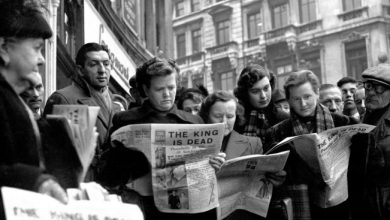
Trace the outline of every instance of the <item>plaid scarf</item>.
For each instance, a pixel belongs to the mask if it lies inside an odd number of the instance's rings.
[[[316,123],[315,132],[320,133],[318,132],[324,131],[328,129],[334,128],[334,124],[333,119],[329,110],[321,104],[318,103],[316,107],[316,111],[315,115]],[[293,128],[293,131],[294,135],[300,135],[304,134],[313,133],[308,127],[305,123],[301,122],[297,114],[293,111],[291,111],[291,120]]]
[[[268,119],[267,119],[265,114],[256,110],[252,110],[249,115],[248,123],[245,126],[244,131],[242,135],[259,137],[263,139],[266,135],[267,131],[271,126]]]

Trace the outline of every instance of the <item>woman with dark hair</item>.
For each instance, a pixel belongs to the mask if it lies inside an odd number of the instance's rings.
[[[245,107],[245,117],[247,120],[244,125],[236,128],[238,132],[244,135],[260,137],[265,147],[269,146],[269,139],[267,135],[267,132],[269,128],[279,122],[273,112],[273,106],[271,101],[273,84],[272,86],[273,79],[267,69],[257,64],[251,64],[243,69],[238,80],[237,87],[234,92],[239,101]]]
[[[226,160],[242,156],[254,154],[262,154],[263,152],[262,143],[260,138],[241,135],[234,130],[234,125],[242,125],[245,121],[243,116],[244,110],[242,106],[237,101],[233,94],[226,91],[216,91],[205,99],[200,112],[200,115],[206,123],[225,123],[225,134],[221,150],[222,152],[226,153]],[[244,210],[237,210],[224,219],[232,220],[237,219],[261,219],[261,217]],[[272,184],[279,185],[284,181],[285,173],[283,170],[282,172],[266,174]],[[219,184],[223,184],[220,180]]]
[[[22,100],[19,95],[33,84],[32,78],[35,72],[39,72],[39,66],[44,65],[44,58],[41,52],[44,47],[44,41],[52,36],[52,32],[41,11],[43,7],[33,1],[2,0],[0,4],[0,107],[0,138],[1,142],[0,153],[0,186],[6,186],[19,188],[38,192],[49,195],[63,202],[68,201],[65,192],[52,176],[45,174],[42,164],[42,160],[41,139],[38,128],[31,111],[27,105]],[[0,206],[0,219],[4,218],[2,208]]]

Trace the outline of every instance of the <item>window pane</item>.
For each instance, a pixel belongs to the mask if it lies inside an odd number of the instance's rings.
[[[347,67],[347,75],[353,77],[357,79],[360,78],[361,73],[367,68],[367,54],[366,50],[365,39],[361,39],[363,40],[353,41],[355,42],[346,43],[345,48],[346,48],[345,52]]]
[[[177,57],[184,57],[186,53],[185,42],[185,34],[179,34],[181,35],[177,35]]]
[[[192,31],[192,52],[195,53],[200,52],[201,50],[201,34],[199,29],[197,30]]]
[[[229,29],[230,23],[227,19],[227,21],[218,22],[217,25],[217,43],[218,45],[226,43],[230,41],[229,36]]]
[[[184,3],[183,1],[179,1],[177,2],[176,3],[176,17],[178,17],[184,15]]]
[[[191,0],[191,12],[195,12],[200,10],[200,0]]]
[[[260,17],[260,13],[257,13],[253,14],[249,14],[247,19],[248,25],[248,39],[250,39],[258,37],[260,33],[260,24],[261,22]]]
[[[284,5],[281,5],[274,7],[272,12],[273,20],[274,23],[272,24],[274,25],[273,28],[279,28],[287,25],[288,21],[287,16],[287,4],[282,4]]]

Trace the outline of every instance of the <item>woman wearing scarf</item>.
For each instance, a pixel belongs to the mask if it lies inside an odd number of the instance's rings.
[[[315,74],[307,69],[292,73],[288,78],[284,86],[285,94],[291,108],[291,117],[276,125],[271,128],[271,138],[274,143],[280,142],[287,137],[319,132],[336,127],[358,123],[350,117],[330,112],[327,108],[320,104],[318,100],[319,88],[319,81]],[[309,201],[308,191],[311,191],[309,187],[315,184],[314,180],[310,174],[301,169],[296,169],[298,163],[302,163],[291,151],[289,160],[286,165],[287,177],[283,188],[281,187],[284,191],[275,192],[274,195],[292,197],[294,213],[294,219],[349,219],[348,208],[348,204],[344,202],[334,207],[324,209],[312,206]],[[298,192],[300,196],[293,196]]]
[[[260,137],[264,146],[266,151],[269,144],[269,139],[267,135],[268,131],[271,127],[279,122],[276,117],[273,111],[273,105],[271,101],[273,84],[273,78],[267,69],[257,64],[251,64],[243,69],[238,80],[237,87],[234,92],[235,95],[238,99],[240,104],[244,105],[246,122],[243,126],[236,126],[235,130],[241,134],[248,136]]]

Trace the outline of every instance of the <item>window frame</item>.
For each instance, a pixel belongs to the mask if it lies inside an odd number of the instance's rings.
[[[184,0],[177,0],[175,3],[175,16],[178,17],[183,16],[184,14]],[[180,8],[178,7],[181,6]]]
[[[289,7],[288,3],[283,3],[281,4],[280,4],[272,6],[271,14],[272,16],[272,25],[273,29],[281,28],[287,26],[288,24],[288,7]],[[284,20],[282,15],[284,14],[282,11],[281,12],[277,14],[279,14],[279,16],[276,16],[275,9],[280,8],[281,10],[283,6],[285,7],[285,18]],[[278,25],[277,27],[276,22],[276,18],[278,17],[280,20],[280,26]],[[285,21],[284,25],[283,22],[283,21]]]
[[[201,52],[202,48],[202,38],[201,29],[199,28],[197,29],[195,29],[191,30],[192,52],[193,54]],[[195,42],[197,42],[197,49],[195,46]],[[197,35],[194,34],[198,33],[197,34]],[[194,49],[196,48],[197,50]]]
[[[259,10],[258,12],[254,12],[250,13],[247,14],[247,23],[248,39],[253,39],[258,38],[261,32],[261,27],[260,29],[259,24],[261,21],[261,13]],[[254,20],[250,18],[254,17]],[[252,33],[254,33],[254,36],[252,36]],[[253,32],[252,28],[255,29]]]
[[[299,4],[300,20],[301,23],[308,23],[316,20],[317,19],[316,6],[316,0],[299,0]],[[307,15],[307,19],[304,18],[303,15],[306,10]],[[306,9],[302,8],[306,5]],[[304,5],[303,2],[303,1],[306,1]]]
[[[176,48],[177,58],[181,58],[186,56],[186,37],[185,33],[181,33],[176,35]],[[182,36],[182,41],[181,39]]]
[[[361,7],[362,7],[362,0],[342,0],[343,11],[345,12],[350,11],[352,11]],[[351,6],[349,9],[348,6],[347,1],[350,2],[351,2]]]
[[[224,20],[222,20],[217,22],[216,25],[216,41],[217,45],[222,45],[226,43],[230,42],[230,25],[231,27],[230,20],[228,19]],[[222,25],[224,26],[219,26]],[[222,33],[224,34],[221,34]]]

